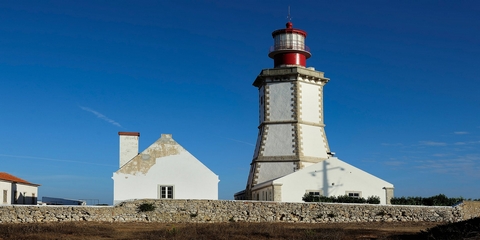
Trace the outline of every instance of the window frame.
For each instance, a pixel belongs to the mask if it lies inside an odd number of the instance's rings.
[[[346,191],[345,194],[350,197],[357,198],[362,198],[362,192],[360,191]],[[354,195],[355,195],[355,194],[359,196],[351,196],[351,194]]]
[[[323,196],[323,191],[321,189],[318,189],[314,190],[305,190],[306,195],[307,194],[310,194],[315,197],[318,197]],[[318,193],[318,195],[316,194],[314,193]]]
[[[158,185],[158,198],[161,199],[175,199],[175,186],[173,185]],[[169,189],[171,192],[171,194],[169,194]],[[165,188],[165,192],[161,192],[164,190]]]

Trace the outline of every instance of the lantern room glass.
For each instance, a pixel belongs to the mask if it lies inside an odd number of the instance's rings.
[[[304,36],[300,34],[294,33],[282,33],[284,34],[279,34],[275,36],[274,41],[274,50],[285,50],[289,49],[296,50],[305,50],[304,40]]]

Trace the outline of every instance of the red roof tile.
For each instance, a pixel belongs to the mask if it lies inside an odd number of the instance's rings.
[[[4,180],[13,182],[29,184],[34,184],[25,180],[12,175],[4,172],[0,172],[0,180]]]

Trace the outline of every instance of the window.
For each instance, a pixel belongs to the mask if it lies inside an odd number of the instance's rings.
[[[159,186],[159,198],[162,199],[173,199],[174,197],[174,187],[172,186]]]
[[[306,190],[306,193],[315,197],[319,197],[323,195],[321,190]]]
[[[350,197],[359,198],[363,197],[361,196],[361,192],[359,191],[348,191],[350,192],[346,192],[346,196],[347,195]]]
[[[8,190],[3,190],[3,203],[7,203],[8,197]]]

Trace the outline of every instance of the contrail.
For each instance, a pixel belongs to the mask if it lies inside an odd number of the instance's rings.
[[[225,139],[238,142],[253,146],[254,146],[256,145],[248,142],[245,142],[243,141],[230,138],[225,138]]]
[[[99,118],[116,126],[121,127],[122,127],[119,123],[113,120],[98,112],[94,110],[87,107],[79,106],[82,110],[93,113],[95,115]]]
[[[95,163],[78,161],[70,160],[55,159],[49,158],[37,157],[29,156],[11,155],[4,154],[0,154],[0,157],[5,157],[18,158],[31,159],[35,159],[51,161],[62,162],[66,162],[75,163],[86,164],[102,166],[113,166],[115,165],[103,164]]]

